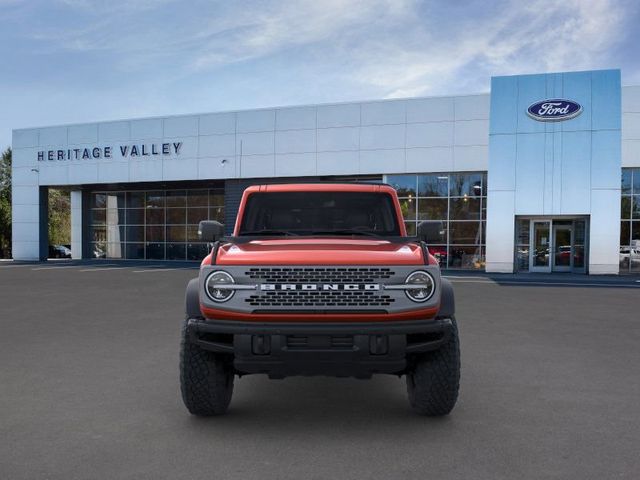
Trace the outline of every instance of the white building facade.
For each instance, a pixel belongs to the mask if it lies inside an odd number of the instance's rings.
[[[615,273],[640,270],[640,87],[621,87],[619,70],[494,77],[490,94],[332,104],[152,118],[13,130],[13,257],[22,261],[47,258],[47,188],[71,188],[72,250],[74,258],[199,260],[207,250],[195,234],[200,219],[218,219],[231,228],[242,189],[250,184],[295,181],[384,181],[397,187],[410,234],[421,220],[442,222],[441,235],[429,243],[444,268],[483,269],[492,272],[532,271],[537,272]]]

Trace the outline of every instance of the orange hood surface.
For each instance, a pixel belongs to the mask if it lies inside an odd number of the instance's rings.
[[[312,238],[296,239],[289,238],[285,239],[263,239],[237,244],[228,243],[221,245],[217,254],[216,264],[221,265],[420,265],[424,264],[421,247],[417,244],[412,242],[392,242],[381,239],[321,238]]]

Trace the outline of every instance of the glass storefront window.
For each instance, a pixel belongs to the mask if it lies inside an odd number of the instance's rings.
[[[186,207],[186,190],[177,190],[175,191],[166,191],[166,207]]]
[[[217,221],[221,223],[224,223],[224,206],[219,206],[215,207],[211,207],[209,210],[209,219]]]
[[[106,208],[106,194],[95,194],[91,196],[90,205],[91,208]]]
[[[145,259],[144,252],[144,243],[127,243],[125,251],[125,259]]]
[[[621,188],[622,194],[632,194],[632,169],[622,169],[622,175]]]
[[[621,191],[622,189],[621,208],[620,248],[619,259],[619,263],[620,273],[640,273],[640,168],[623,168],[622,172]]]
[[[450,244],[460,244],[469,245],[480,244],[480,222],[465,222],[453,221],[449,223]]]
[[[515,267],[516,271],[529,271],[529,263],[530,229],[530,219],[517,219],[516,222],[515,261]]]
[[[186,235],[186,225],[172,225],[167,227],[167,241],[172,242],[184,242],[187,240]]]
[[[457,173],[450,175],[449,186],[450,184],[450,196],[458,196],[481,197],[483,193],[482,184],[482,173]]]
[[[447,245],[435,245],[429,244],[428,249],[431,255],[432,255],[438,260],[440,267],[445,268],[447,267],[448,249]]]
[[[145,224],[152,224],[161,225],[165,223],[165,208],[152,208],[148,207],[145,210]]]
[[[95,258],[106,258],[106,242],[93,242],[89,244],[92,252],[92,256]]]
[[[186,248],[185,244],[179,243],[180,244],[168,243],[166,247],[166,256],[167,260],[184,260],[186,256]]]
[[[476,220],[480,219],[480,198],[474,198],[464,197],[462,198],[452,198],[450,208],[450,218],[453,220]]]
[[[144,225],[145,221],[145,210],[140,208],[133,209],[126,209],[126,218],[125,220],[128,225],[134,224],[139,225]]]
[[[146,235],[145,237],[146,241],[157,242],[165,242],[165,226],[146,226]]]
[[[214,193],[212,190],[209,195],[209,205],[211,206],[220,207],[224,207],[224,194],[220,193]]]
[[[399,201],[403,217],[407,221],[416,221],[416,206],[417,202],[415,198],[400,198]]]
[[[202,208],[187,208],[187,224],[198,224],[202,220],[208,219],[208,210],[207,206]]]
[[[91,231],[91,240],[94,242],[106,242],[106,227],[102,226],[94,226],[90,229]]]
[[[418,220],[447,220],[448,216],[448,201],[446,198],[442,199],[438,198],[418,198]]]
[[[191,191],[188,191],[187,196],[187,207],[208,207],[209,203],[209,199],[208,198],[209,194],[207,190],[195,190]]]
[[[187,225],[186,230],[186,241],[193,242],[195,242],[199,241],[198,230],[198,225]]]
[[[408,235],[415,235],[417,224],[423,221],[441,221],[442,229],[440,235],[428,242],[429,250],[438,260],[443,268],[466,268],[471,269],[484,268],[484,251],[486,222],[481,220],[486,219],[486,172],[467,172],[453,173],[442,173],[407,175],[387,175],[385,181],[397,189]]]
[[[632,170],[632,193],[637,195],[640,194],[640,168],[636,168],[632,169],[628,169],[628,170]]]
[[[130,242],[143,242],[145,238],[144,236],[145,232],[144,229],[146,228],[142,225],[137,226],[126,226],[126,236],[125,241]]]
[[[104,225],[106,221],[106,210],[104,209],[91,209],[90,214],[91,217],[90,220],[93,225]]]
[[[633,273],[640,273],[640,221],[634,221],[632,224],[631,234],[630,257],[630,271]]]
[[[224,218],[224,193],[222,189],[202,189],[186,190],[129,191],[125,192],[94,192],[89,195],[89,242],[90,254],[95,258],[112,258],[168,260],[199,260],[206,255],[208,248],[206,243],[200,242],[197,234],[198,224],[201,220],[213,219],[222,222]]]
[[[417,175],[391,175],[387,177],[387,182],[396,190],[399,197],[416,197]]]
[[[208,248],[207,244],[199,243],[187,243],[186,248],[187,260],[201,260],[205,256],[206,256],[208,252]]]
[[[447,240],[447,222],[441,221],[426,221],[421,223],[431,224],[432,228],[428,228],[429,236],[426,240],[428,246],[440,244],[446,244]]]
[[[620,244],[621,246],[625,246],[630,244],[631,222],[632,221],[621,221],[620,238]]]
[[[145,192],[126,192],[126,201],[125,208],[144,208],[145,204]]]
[[[633,195],[633,196],[631,200],[631,218],[636,219],[640,219],[640,195]]]
[[[632,198],[631,196],[623,195],[621,199],[621,217],[622,219],[626,219],[631,218],[631,208]]]
[[[186,224],[186,208],[167,208],[166,215],[166,224]]]
[[[423,197],[448,197],[448,189],[449,175],[436,174],[434,175],[418,175],[418,196]]]
[[[146,199],[145,208],[149,209],[153,208],[164,209],[165,205],[165,198],[164,191],[155,191],[151,192],[146,192]]]
[[[477,269],[484,268],[484,255],[480,246],[451,246],[449,249],[449,256],[448,260],[450,268]]]

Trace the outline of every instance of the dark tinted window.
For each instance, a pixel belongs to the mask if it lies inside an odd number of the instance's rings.
[[[327,234],[334,232],[338,234],[369,233],[380,235],[400,235],[399,226],[391,196],[387,194],[360,192],[275,192],[271,193],[255,193],[249,197],[245,208],[239,235],[292,233],[301,235],[314,233]]]

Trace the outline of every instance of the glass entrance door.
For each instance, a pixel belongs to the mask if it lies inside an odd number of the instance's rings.
[[[516,271],[524,271],[544,273],[559,272],[586,273],[587,269],[588,236],[589,222],[587,217],[566,218],[520,218],[516,219],[515,257]]]
[[[573,241],[573,232],[572,223],[568,221],[568,224],[553,224],[553,272],[570,272],[572,269],[574,260],[573,255],[574,248]]]
[[[551,257],[550,253],[551,239],[551,221],[544,221],[532,221],[531,227],[532,231],[531,237],[532,243],[532,247],[530,250],[530,272],[551,272]]]

